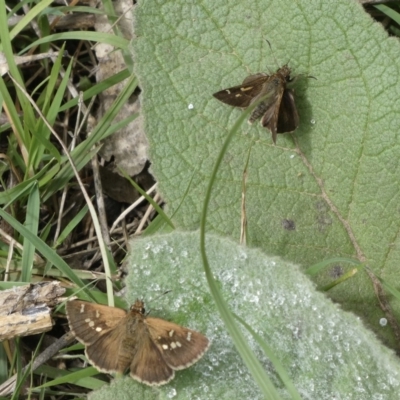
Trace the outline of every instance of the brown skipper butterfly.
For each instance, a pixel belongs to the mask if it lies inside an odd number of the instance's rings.
[[[261,118],[261,125],[271,131],[274,144],[276,144],[276,138],[278,133],[293,132],[298,126],[299,122],[299,118],[294,99],[294,93],[293,89],[287,89],[286,84],[294,80],[290,77],[291,71],[288,65],[284,65],[271,75],[260,73],[249,76],[245,78],[242,84],[216,92],[212,95],[222,102],[235,107],[246,108],[258,102],[247,121],[252,124],[256,120]]]
[[[140,300],[136,300],[129,312],[117,308],[76,300],[67,302],[66,307],[67,315],[70,328],[77,339],[86,346],[85,353],[89,361],[99,370],[103,372],[118,372],[122,373],[130,368],[130,375],[138,381],[151,386],[163,385],[173,379],[175,370],[185,369],[199,360],[208,349],[210,342],[205,336],[198,332],[158,318],[149,317],[145,315],[144,303]]]

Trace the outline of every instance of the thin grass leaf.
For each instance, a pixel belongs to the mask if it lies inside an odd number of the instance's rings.
[[[132,75],[128,69],[123,69],[125,70],[119,72],[112,76],[96,84],[90,88],[84,91],[82,95],[83,100],[85,101],[90,99],[98,94],[103,92],[114,85],[119,83],[126,79]],[[75,98],[70,100],[60,107],[59,111],[61,112],[76,106],[79,100],[79,96]]]
[[[9,69],[9,74],[14,77],[19,84],[24,88],[23,80],[20,74],[14,58],[13,47],[11,44],[12,37],[9,33],[6,18],[6,9],[4,0],[0,0],[0,50],[2,47]],[[16,93],[23,112],[25,125],[23,130],[21,125],[17,123],[14,132],[18,136],[20,148],[26,165],[28,162],[27,148],[29,148],[31,138],[27,126],[33,127],[36,122],[32,108],[21,91],[16,88]],[[8,108],[11,109],[15,108],[14,103],[6,93],[8,91],[5,85],[1,84],[0,89]],[[17,119],[16,115],[16,111],[14,111],[12,120],[15,124]]]
[[[50,125],[53,125],[59,113],[59,108],[65,94],[65,90],[69,81],[72,65],[72,59],[60,83],[59,81],[59,77],[62,64],[61,64],[63,56],[64,47],[63,46],[51,70],[50,76],[46,87],[43,93],[44,98],[37,101],[38,105],[43,102],[42,111]],[[60,154],[56,147],[49,141],[50,132],[42,119],[39,119],[35,127],[32,148],[32,153],[31,162],[35,169],[36,170],[39,164],[43,162],[43,154],[46,149],[59,163],[60,161]]]
[[[116,100],[101,119],[88,138],[74,149],[71,153],[73,160],[78,171],[86,165],[86,163],[90,161],[90,157],[88,157],[88,153],[92,151],[92,148],[97,142],[102,140],[105,133],[122,107],[136,88],[137,86],[137,79],[132,75]],[[45,201],[55,192],[67,184],[73,175],[70,165],[67,164],[62,167],[55,180],[49,184],[43,195],[43,200]]]
[[[302,400],[302,399],[298,391],[293,384],[293,383],[284,367],[272,349],[262,337],[254,331],[255,330],[241,318],[235,314],[234,316],[251,334],[263,350],[272,363],[280,378],[284,384],[290,394],[292,399],[297,400]]]
[[[24,223],[24,227],[29,231],[30,235],[37,237],[38,231],[39,218],[40,210],[40,196],[38,187],[37,183],[33,185],[28,198],[27,207],[26,219]],[[32,242],[24,236],[23,244],[22,265],[22,273],[21,277],[22,281],[29,282],[31,281],[31,270],[34,262],[34,258],[35,248]]]
[[[360,269],[364,268],[364,264],[360,264],[353,268],[344,274],[339,278],[335,280],[329,284],[318,288],[322,291],[327,291],[353,277],[358,273]]]
[[[232,139],[238,132],[239,128],[259,103],[260,102],[256,102],[251,106],[239,117],[227,136],[223,144],[216,160],[210,177],[205,195],[200,223],[200,250],[206,277],[217,308],[226,327],[231,336],[236,348],[260,389],[266,398],[271,399],[280,399],[280,397],[261,364],[249,346],[247,341],[235,322],[232,314],[219,289],[208,261],[206,245],[206,224],[208,208],[211,198],[213,186],[220,166]]]
[[[57,368],[52,367],[43,365],[35,370],[34,373],[37,375],[44,375],[50,378],[54,378],[41,385],[34,388],[34,390],[65,384],[72,384],[88,389],[94,390],[99,388],[106,384],[106,381],[90,377],[100,374],[96,368],[92,367],[83,368],[76,372],[64,371]]]
[[[88,210],[88,206],[86,204],[71,220],[63,230],[60,234],[53,246],[55,248],[59,247],[64,241],[68,236],[76,227],[82,220],[87,214]]]
[[[10,32],[10,39],[12,40],[23,30],[30,24],[32,20],[33,20],[44,10],[52,3],[52,0],[42,0],[39,2],[31,8],[30,9],[18,22],[12,29]],[[0,45],[0,52],[1,50],[1,43]]]
[[[56,252],[45,243],[41,241],[38,237],[34,235],[27,229],[21,224],[2,209],[0,209],[0,216],[7,222],[25,238],[25,240],[29,240],[38,251],[49,261],[57,268],[62,272],[62,274],[68,278],[79,287],[85,286],[84,283]]]
[[[400,25],[400,14],[392,8],[391,8],[384,4],[377,4],[373,6],[398,24]]]
[[[6,208],[13,203],[18,200],[25,197],[31,193],[33,186],[37,185],[37,180],[32,178],[31,180],[26,180],[13,188],[0,193],[0,204],[5,204],[5,208]]]
[[[43,44],[56,42],[57,41],[80,40],[86,40],[96,42],[104,43],[108,44],[117,48],[124,49],[129,45],[129,41],[121,37],[116,36],[112,34],[97,32],[86,31],[84,32],[78,31],[74,32],[66,32],[54,34],[42,38],[35,41],[24,49],[24,52],[28,51],[30,48],[38,46]]]
[[[164,211],[153,199],[153,198],[146,193],[127,173],[120,168],[119,169],[123,175],[131,184],[153,207],[157,212],[172,229],[176,229],[175,228],[173,224]]]
[[[361,264],[360,261],[353,259],[345,257],[335,257],[324,260],[311,266],[306,269],[305,272],[307,275],[314,276],[325,269],[327,267],[332,264],[341,263],[348,263],[352,264],[357,265]]]

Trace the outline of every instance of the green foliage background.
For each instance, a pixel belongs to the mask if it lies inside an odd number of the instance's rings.
[[[335,399],[397,399],[400,383],[400,365],[394,353],[382,345],[354,314],[344,312],[318,291],[296,265],[288,263],[277,257],[268,257],[261,250],[243,247],[232,241],[210,234],[206,244],[209,261],[223,296],[233,313],[245,320],[268,344],[282,364],[303,399],[331,400]],[[213,301],[204,274],[200,252],[196,251],[199,241],[199,232],[174,232],[168,235],[159,235],[131,241],[132,251],[126,262],[129,267],[129,274],[126,280],[126,301],[131,305],[137,297],[145,299],[147,311],[153,316],[157,316],[203,332],[212,342],[210,349],[199,362],[187,369],[176,372],[176,377],[167,385],[157,388],[146,387],[130,378],[120,379],[109,387],[105,387],[91,396],[91,400],[109,399],[114,397],[136,399],[239,399],[248,398],[254,400],[264,398],[236,350]],[[291,398],[279,379],[273,367],[249,333],[243,328],[248,343],[272,378],[282,399]],[[161,295],[167,289],[171,290],[169,294]]]
[[[398,130],[399,126],[398,41],[388,36],[380,25],[372,21],[359,4],[345,0],[332,1],[215,1],[189,2],[184,0],[139,1],[136,13],[136,39],[133,43],[136,71],[140,80],[146,129],[151,143],[153,170],[174,221],[179,227],[197,229],[205,190],[211,170],[224,140],[241,111],[218,102],[211,94],[223,88],[238,84],[250,73],[275,69],[288,61],[295,74],[312,75],[318,79],[300,79],[294,88],[301,124],[295,134],[278,135],[277,146],[273,146],[269,132],[255,124],[252,128],[244,124],[229,148],[215,184],[208,216],[208,230],[238,239],[240,230],[242,174],[250,151],[246,197],[248,224],[248,244],[304,266],[334,256],[348,256],[367,262],[374,272],[393,283],[399,281],[399,159]],[[360,274],[330,291],[331,297],[367,320],[385,341],[393,340],[389,329],[382,330],[378,321],[384,315],[378,306],[371,282],[365,274]],[[337,266],[318,278],[320,284],[332,281],[337,271],[346,272],[346,266]],[[396,317],[400,315],[399,303],[392,302]],[[287,230],[286,220],[294,222],[295,230]],[[270,40],[273,54],[264,40]]]

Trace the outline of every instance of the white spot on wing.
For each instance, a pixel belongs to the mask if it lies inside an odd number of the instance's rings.
[[[85,309],[85,305],[83,304],[81,304],[80,311],[80,313],[83,313]]]

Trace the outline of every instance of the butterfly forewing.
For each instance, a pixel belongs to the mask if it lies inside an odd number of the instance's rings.
[[[99,340],[99,337],[104,335],[115,327],[126,315],[126,311],[116,308],[111,308],[113,310],[110,314],[110,307],[91,303],[83,301],[76,300],[67,302],[66,305],[67,316],[71,329],[78,340],[87,346]]]
[[[268,80],[268,76],[263,74],[256,74],[250,76],[245,79],[241,85],[236,86],[222,90],[213,94],[213,96],[222,102],[235,107],[247,108],[251,103],[254,98],[258,96],[266,80]]]
[[[122,329],[125,323],[127,313],[123,310],[77,300],[68,302],[66,307],[69,324],[76,338],[82,343],[86,345],[85,353],[89,361],[99,370],[105,372],[123,372],[129,365],[122,366],[118,356],[120,344],[126,335],[126,330]]]
[[[164,320],[148,317],[146,321],[150,335],[152,339],[162,353],[165,361],[173,369],[178,370],[186,368],[193,364],[200,359],[207,350],[209,346],[209,341],[205,336],[198,332]]]

